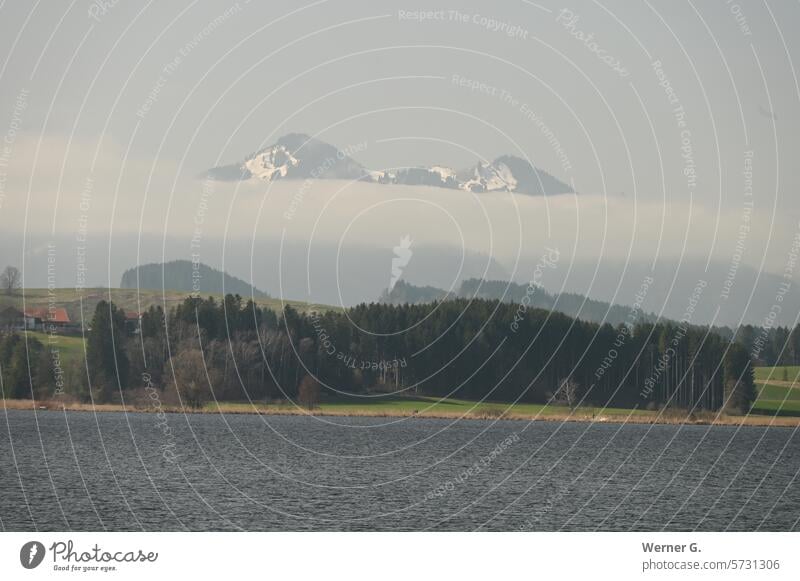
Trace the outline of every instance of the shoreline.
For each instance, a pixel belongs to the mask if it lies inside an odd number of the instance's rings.
[[[710,413],[688,418],[672,412],[667,415],[654,411],[629,410],[630,414],[616,412],[604,414],[588,413],[580,410],[573,412],[523,413],[469,412],[417,411],[353,409],[342,410],[318,408],[311,410],[294,407],[263,404],[250,405],[233,402],[222,402],[198,409],[167,406],[108,404],[86,404],[70,402],[21,400],[4,399],[3,410],[88,412],[102,413],[187,414],[212,414],[290,416],[402,418],[468,420],[501,420],[524,421],[661,425],[688,425],[770,427],[800,427],[800,417],[759,415],[733,416]]]

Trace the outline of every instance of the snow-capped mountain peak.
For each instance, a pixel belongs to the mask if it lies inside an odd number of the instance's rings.
[[[260,180],[269,182],[282,179],[370,179],[368,171],[344,152],[329,144],[303,134],[289,134],[278,139],[276,143],[248,156],[243,163],[213,168],[206,173],[207,178],[223,181]]]
[[[299,161],[284,145],[276,145],[260,152],[244,162],[244,167],[255,177],[267,181],[271,181],[278,178],[285,178],[289,174],[290,168],[294,168],[299,165]]]
[[[463,182],[463,188],[470,191],[477,192],[482,192],[505,191],[512,192],[516,190],[517,186],[517,181],[508,166],[501,162],[496,164],[483,162],[479,162],[473,171],[471,178]]]
[[[371,171],[362,166],[343,151],[329,144],[302,134],[288,134],[278,140],[275,144],[260,150],[247,158],[240,164],[212,168],[205,175],[212,179],[228,181],[251,180],[261,180],[269,182],[281,179],[340,179],[365,181],[380,184],[412,185],[458,189],[474,193],[491,192],[509,192],[530,195],[548,195],[574,192],[572,188],[546,172],[536,168],[526,160],[512,156],[502,156],[491,162],[481,161],[471,168],[460,172],[446,166],[412,167],[389,171]]]

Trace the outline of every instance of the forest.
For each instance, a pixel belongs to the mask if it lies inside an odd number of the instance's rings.
[[[678,323],[634,322],[615,326],[582,321],[559,313],[510,302],[458,299],[414,305],[363,304],[347,310],[303,313],[287,306],[280,314],[234,295],[222,299],[190,297],[169,312],[154,306],[142,314],[136,331],[125,325],[125,313],[111,302],[98,303],[86,341],[86,361],[61,362],[47,343],[6,332],[0,343],[4,397],[45,399],[59,393],[80,401],[119,402],[128,391],[148,383],[162,390],[174,386],[185,404],[198,408],[211,399],[222,401],[293,400],[312,407],[319,398],[334,398],[343,393],[396,393],[495,401],[513,401],[654,409],[672,407],[689,410],[721,410],[747,413],[755,398],[751,351],[761,329],[742,330],[733,341],[704,327]],[[777,337],[773,329],[762,336],[795,344],[798,330]]]

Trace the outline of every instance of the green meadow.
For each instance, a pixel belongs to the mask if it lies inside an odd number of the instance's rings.
[[[768,415],[791,416],[800,416],[800,381],[796,381],[800,372],[800,366],[785,366],[783,367],[758,367],[754,369],[756,382],[757,398],[752,413]]]
[[[26,331],[25,333],[28,337],[37,339],[44,345],[46,349],[56,349],[58,350],[62,365],[77,361],[83,360],[85,355],[84,344],[84,340],[81,336],[59,335],[52,336],[42,332]]]
[[[754,370],[756,381],[783,381],[785,376],[787,381],[793,381],[798,378],[798,374],[800,374],[800,366],[782,366],[778,367],[755,367]]]

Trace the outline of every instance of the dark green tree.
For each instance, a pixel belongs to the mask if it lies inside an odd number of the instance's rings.
[[[732,343],[729,348],[724,361],[724,378],[726,409],[737,413],[748,413],[756,400],[756,395],[754,375],[749,354],[743,346],[737,343]]]
[[[13,399],[32,399],[38,387],[37,379],[39,375],[38,371],[44,349],[42,344],[38,339],[30,338],[26,341],[20,340],[15,342],[8,366],[7,371],[4,376],[5,389],[7,396]]]
[[[93,390],[97,392],[100,401],[109,401],[113,392],[114,387],[121,389],[127,387],[129,377],[129,363],[125,348],[126,339],[124,325],[124,312],[114,304],[103,300],[97,304],[88,336],[86,349],[87,355],[87,362]]]
[[[12,355],[17,344],[21,342],[22,339],[18,333],[12,333],[2,337],[0,340],[0,367],[8,372],[10,368]]]

